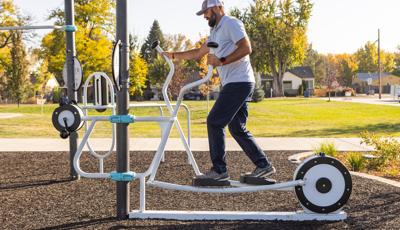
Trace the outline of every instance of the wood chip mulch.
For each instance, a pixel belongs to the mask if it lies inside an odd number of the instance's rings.
[[[185,221],[149,220],[128,220],[120,221],[116,219],[116,204],[115,183],[109,180],[82,179],[78,181],[69,181],[69,153],[0,153],[0,229],[347,229],[400,229],[400,189],[374,181],[353,176],[353,194],[344,209],[349,215],[347,221],[333,222],[283,222],[279,221],[267,222],[232,221]],[[268,191],[240,194],[210,194],[173,191],[147,187],[147,209],[171,210],[192,210],[293,211],[301,209],[294,192],[274,192]],[[166,152],[166,162],[161,165],[157,176],[158,180],[182,184],[190,184],[194,173],[186,161],[185,152]],[[291,180],[296,166],[288,161],[286,157],[297,152],[270,152],[268,156],[278,170],[274,178],[280,181]],[[253,171],[253,166],[244,154],[239,152],[229,152],[227,157],[231,179],[238,179],[241,171]],[[144,152],[131,152],[131,171],[142,172],[149,166],[154,153]],[[131,209],[137,209],[139,205],[138,181],[133,181],[130,188]],[[82,169],[89,171],[98,169],[98,164],[95,158],[85,154],[81,160]],[[194,154],[202,171],[207,170],[210,166],[208,153],[199,152]],[[115,154],[105,161],[105,172],[115,170]]]

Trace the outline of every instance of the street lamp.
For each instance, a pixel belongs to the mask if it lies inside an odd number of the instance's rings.
[[[378,29],[378,67],[379,83],[379,99],[381,99],[382,86],[381,77],[381,65],[380,48],[380,29]]]
[[[382,91],[382,87],[381,74],[382,76],[381,71],[381,62],[380,45],[380,29],[378,29],[378,40],[373,43],[378,43],[378,70],[379,86],[379,99],[383,98],[382,97],[381,93]]]

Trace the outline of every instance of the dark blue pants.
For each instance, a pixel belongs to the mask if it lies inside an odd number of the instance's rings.
[[[207,121],[208,134],[210,154],[214,170],[219,173],[223,173],[227,171],[226,163],[225,142],[225,127],[228,125],[230,133],[246,154],[257,167],[265,167],[270,164],[266,156],[262,150],[257,144],[251,133],[246,129],[246,125],[248,114],[248,107],[247,103],[251,100],[251,96],[254,89],[254,83],[241,82],[239,83],[230,83],[224,86],[221,91],[218,98],[208,116]]]

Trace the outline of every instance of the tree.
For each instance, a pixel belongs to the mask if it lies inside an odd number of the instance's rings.
[[[0,2],[0,26],[13,26],[17,20],[16,18],[16,14],[17,12],[12,0],[5,0]],[[7,31],[0,31],[0,49],[5,47],[10,44],[11,44],[11,33]]]
[[[357,50],[356,54],[355,52],[355,56],[358,66],[358,72],[365,72],[374,73],[378,72],[378,49],[376,44],[371,42],[367,42],[364,46]],[[394,62],[395,57],[394,54],[388,53],[382,50],[381,51],[381,66],[383,72],[392,72],[395,68],[395,60]]]
[[[168,91],[169,93],[169,97],[173,99],[178,97],[179,93],[181,89],[187,81],[187,77],[194,73],[193,65],[192,61],[183,60],[177,61],[179,60],[174,60],[175,72],[172,80],[169,85]],[[191,40],[184,35],[180,34],[175,35],[165,35],[165,49],[176,52],[179,51],[183,51],[188,50],[193,48]]]
[[[169,66],[161,56],[157,56],[153,61],[153,62],[149,64],[149,73],[148,71],[149,79],[148,78],[150,85],[157,86],[159,87],[157,88],[161,88],[161,85],[164,81],[169,71]]]
[[[394,74],[398,76],[400,76],[400,46],[398,46],[397,51],[394,55],[395,55],[395,65],[396,67],[393,73]]]
[[[22,100],[28,97],[31,84],[30,83],[28,73],[28,65],[27,56],[23,42],[24,36],[23,31],[2,31],[0,34],[0,85],[1,93],[0,98],[9,97],[19,104]],[[12,1],[7,0],[0,2],[0,26],[20,26],[29,23],[31,17],[23,16],[14,5]]]
[[[167,67],[167,63],[165,62],[163,58],[158,57],[157,51],[151,49],[153,42],[158,41],[160,42],[160,47],[165,48],[165,40],[159,24],[156,19],[153,23],[148,35],[144,43],[141,48],[140,53],[141,57],[145,60],[148,65],[149,69],[146,85],[146,89],[145,98],[149,100],[152,94],[151,91],[151,86],[158,85],[158,89],[163,77],[165,77],[167,73],[165,67]]]
[[[341,55],[336,55],[336,57],[338,64],[338,76],[340,77],[339,82],[342,86],[351,87],[353,79],[353,78],[356,74],[358,68],[357,63],[354,56],[353,55],[345,54],[339,54]]]
[[[29,77],[28,72],[28,63],[26,59],[26,55],[25,50],[22,39],[22,33],[19,31],[13,31],[11,34],[11,40],[10,57],[12,61],[10,66],[8,66],[5,74],[9,79],[7,83],[7,89],[12,99],[18,103],[18,107],[22,100],[26,98],[30,85]]]
[[[168,93],[170,98],[174,99],[178,97],[181,89],[184,85],[186,82],[186,78],[190,73],[184,66],[184,61],[179,62],[181,63],[175,63],[175,73],[173,79],[169,85],[168,89]]]
[[[139,40],[138,36],[131,34],[129,34],[129,46],[130,52],[137,53],[139,53],[140,49]]]
[[[333,55],[327,55],[324,61],[325,67],[325,77],[327,88],[328,89],[329,101],[331,101],[331,94],[332,90],[333,90],[340,86],[338,80],[337,81],[338,75],[338,63],[336,57]]]
[[[114,24],[114,11],[115,3],[110,0],[75,0],[75,6],[76,12],[75,23],[78,28],[76,35],[76,45],[77,55],[81,63],[85,73],[89,73],[101,71],[111,74],[111,57],[112,43],[109,38],[113,36],[115,30],[110,26]],[[54,75],[59,82],[63,82],[62,77],[62,71],[65,61],[65,32],[58,30],[54,30],[42,39],[41,50],[41,56],[48,65],[48,71]],[[64,13],[63,9],[58,8],[51,12],[49,19],[55,19],[55,25],[65,25]]]
[[[211,92],[219,85],[220,85],[220,80],[218,74],[218,72],[214,68],[213,73],[213,74],[209,82],[200,86],[199,85],[199,89],[202,94],[203,95],[207,95]],[[205,56],[198,60],[195,64],[194,62],[195,66],[192,66],[193,70],[197,72],[201,78],[204,78],[208,73],[207,57]],[[194,44],[195,48],[199,48],[207,41],[207,37],[202,37],[199,41]],[[188,65],[192,65],[194,63],[188,63]]]
[[[31,56],[32,56],[35,63],[40,63],[40,64],[39,68],[34,72],[30,74],[34,76],[35,82],[33,86],[34,92],[38,95],[44,96],[46,92],[46,85],[49,79],[50,79],[54,76],[48,71],[48,62],[44,60],[39,60],[40,51],[39,49],[35,49],[31,52]]]
[[[130,94],[133,95],[141,96],[143,93],[143,89],[147,85],[145,85],[147,78],[148,72],[148,68],[147,64],[144,59],[140,57],[140,56],[137,52],[133,51],[130,56],[130,67],[131,67],[129,71],[130,75]]]
[[[160,46],[164,48],[165,48],[165,39],[159,24],[157,20],[154,20],[154,21],[151,28],[146,40],[145,41],[141,48],[141,53],[140,51],[141,56],[145,59],[147,63],[151,63],[153,60],[157,58],[157,51],[151,49],[153,42],[158,41],[160,42]]]
[[[258,72],[269,73],[273,76],[274,96],[283,96],[283,76],[287,69],[296,64],[302,63],[305,56],[305,52],[307,48],[307,39],[306,34],[307,26],[312,10],[312,3],[308,0],[284,0],[280,1],[274,0],[255,0],[256,3],[242,13],[237,9],[233,10],[231,14],[241,19],[244,23],[252,43],[253,49],[252,60],[254,64],[255,68]]]
[[[305,58],[302,65],[305,66],[310,66],[313,72],[315,79],[315,85],[321,86],[324,85],[325,68],[324,63],[324,55],[320,54],[315,50],[312,48],[312,44],[309,44],[308,48],[306,52]]]
[[[146,86],[147,77],[148,75],[148,65],[144,59],[140,56],[139,51],[139,46],[138,37],[131,34],[129,36],[130,64],[130,68],[129,72],[130,78],[130,95],[137,96],[142,96],[143,92],[143,90]]]
[[[185,36],[186,35],[181,34],[178,34],[174,35],[165,35],[164,38],[164,49],[173,51],[177,52],[178,51],[184,51],[193,48],[193,45],[190,39]]]

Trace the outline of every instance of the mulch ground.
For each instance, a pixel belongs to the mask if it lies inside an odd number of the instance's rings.
[[[333,222],[282,222],[216,221],[191,221],[187,222],[158,220],[128,220],[120,221],[116,219],[115,183],[109,180],[82,179],[78,181],[69,181],[69,157],[67,153],[0,153],[0,229],[128,229],[132,228],[145,229],[346,229],[400,229],[400,189],[388,185],[357,177],[353,177],[353,192],[351,198],[344,209],[349,215],[347,221]],[[293,192],[272,192],[268,191],[242,194],[209,194],[172,191],[148,187],[146,200],[147,209],[176,210],[217,210],[292,211],[299,210],[300,206]],[[193,173],[190,166],[186,164],[185,153],[167,152],[166,162],[162,164],[158,172],[158,180],[183,184],[190,184]],[[278,171],[274,178],[280,181],[291,180],[296,166],[288,161],[286,157],[296,152],[270,152],[269,156]],[[237,179],[242,171],[251,171],[253,166],[243,153],[233,152],[228,154],[229,171],[232,178]],[[131,170],[140,172],[145,170],[150,164],[153,154],[145,152],[131,153]],[[137,209],[139,205],[138,181],[133,181],[131,185],[131,209]],[[194,153],[202,172],[210,166],[208,153]],[[93,170],[97,168],[96,159],[85,154],[81,160],[84,170]],[[115,156],[106,161],[106,171],[114,170]]]

